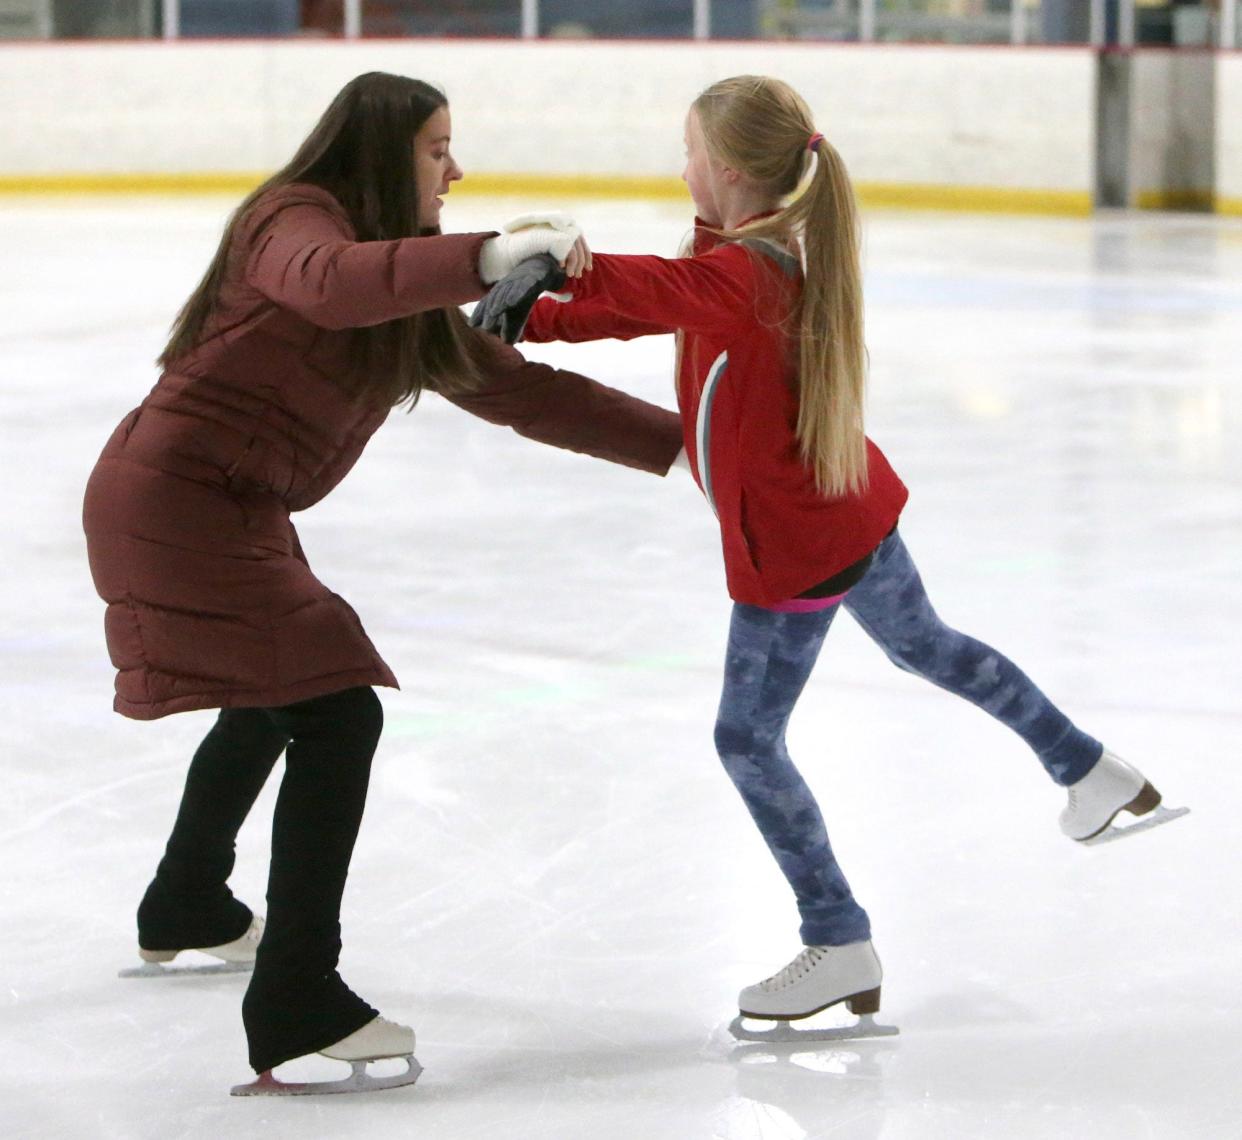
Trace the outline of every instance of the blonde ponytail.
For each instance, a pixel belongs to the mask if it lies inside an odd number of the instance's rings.
[[[867,457],[864,424],[866,371],[859,224],[853,190],[840,155],[827,140],[819,140],[817,169],[808,188],[789,210],[791,224],[801,230],[805,265],[799,324],[800,364],[800,397],[797,433],[803,458],[814,470],[818,488],[828,495],[839,495],[864,491],[867,481]]]
[[[804,279],[796,326],[799,348],[799,407],[796,432],[802,458],[813,471],[817,489],[831,497],[861,492],[867,485],[867,453],[864,425],[866,376],[859,218],[852,186],[839,152],[823,137],[816,138],[810,111],[798,94],[780,80],[742,75],[713,85],[694,102],[708,149],[722,162],[782,198],[795,192],[808,164],[807,142],[811,139],[817,159],[804,192],[775,215],[726,234],[730,237],[768,238],[801,245]]]

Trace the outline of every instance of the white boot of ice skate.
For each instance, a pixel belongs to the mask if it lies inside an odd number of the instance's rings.
[[[1068,802],[1060,817],[1060,827],[1067,836],[1079,842],[1102,842],[1161,824],[1188,813],[1189,808],[1170,809],[1161,807],[1161,794],[1138,770],[1106,749],[1093,768],[1078,782],[1068,787]],[[1123,828],[1111,826],[1116,816],[1122,811],[1149,818]]]
[[[337,1042],[319,1051],[320,1056],[350,1062],[351,1072],[348,1077],[331,1081],[301,1082],[286,1082],[273,1077],[271,1070],[261,1073],[255,1081],[231,1088],[231,1095],[240,1096],[266,1095],[307,1095],[331,1093],[351,1093],[413,1085],[423,1070],[413,1056],[417,1036],[412,1028],[378,1016],[358,1030]],[[366,1071],[368,1062],[390,1059],[406,1061],[406,1069],[395,1076],[373,1077]]]
[[[730,1027],[735,1036],[744,1040],[831,1040],[896,1034],[897,1028],[877,1025],[872,1017],[879,1010],[882,975],[882,968],[871,942],[867,940],[840,946],[808,946],[780,972],[765,980],[742,990],[739,996],[739,1014]],[[843,1001],[860,1020],[852,1026],[833,1029],[792,1030],[787,1023],[809,1017]],[[776,1029],[750,1030],[741,1023],[747,1018],[778,1021]]]
[[[378,1016],[358,1030],[332,1045],[319,1051],[323,1055],[331,1058],[353,1062],[407,1056],[413,1053],[417,1041],[414,1029]]]
[[[261,916],[253,915],[249,928],[237,939],[216,946],[184,948],[219,959],[218,963],[169,967],[164,965],[173,961],[183,950],[150,950],[139,948],[139,955],[145,965],[119,971],[119,977],[149,977],[173,975],[248,972],[253,969],[258,946],[263,934],[265,921]]]

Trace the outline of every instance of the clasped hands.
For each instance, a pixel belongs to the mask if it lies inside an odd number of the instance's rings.
[[[568,278],[576,278],[592,267],[591,252],[578,226],[568,215],[558,212],[539,212],[522,215],[506,223],[501,234],[484,242],[480,250],[479,274],[484,283],[492,285],[491,290],[475,307],[470,319],[472,326],[501,337],[506,343],[513,344],[519,339],[533,305],[542,292],[558,290]]]

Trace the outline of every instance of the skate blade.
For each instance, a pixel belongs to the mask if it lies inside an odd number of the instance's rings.
[[[876,1024],[873,1014],[862,1014],[854,1025],[838,1027],[795,1029],[788,1020],[777,1020],[771,1029],[753,1029],[745,1024],[746,1020],[740,1014],[729,1024],[729,1030],[736,1039],[743,1041],[775,1043],[793,1043],[854,1040],[899,1035],[898,1027]]]
[[[249,973],[253,971],[253,962],[235,962],[221,961],[221,962],[172,966],[163,965],[159,963],[145,962],[140,966],[119,970],[117,976],[121,978],[150,978],[195,975],[211,975]]]
[[[1149,814],[1125,826],[1120,826],[1115,823],[1111,824],[1099,834],[1080,842],[1085,846],[1094,846],[1129,837],[1140,832],[1147,831],[1189,814],[1190,808],[1167,808],[1162,806],[1156,808]]]
[[[333,1081],[285,1082],[273,1077],[270,1070],[263,1073],[253,1082],[232,1087],[229,1094],[233,1096],[286,1096],[368,1092],[411,1085],[417,1081],[423,1070],[413,1054],[381,1059],[404,1060],[407,1065],[406,1071],[391,1076],[375,1077],[367,1074],[367,1060],[350,1061],[351,1072],[348,1077]]]

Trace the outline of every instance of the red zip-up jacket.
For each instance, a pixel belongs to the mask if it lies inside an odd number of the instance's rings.
[[[801,459],[796,432],[798,407],[796,346],[784,331],[802,286],[802,272],[797,258],[771,241],[725,242],[697,220],[692,256],[672,260],[650,255],[594,255],[594,269],[564,286],[570,301],[542,298],[534,307],[523,335],[528,341],[618,339],[680,331],[683,335],[676,385],[686,451],[695,478],[719,520],[728,589],[734,601],[763,606],[786,601],[824,582],[870,553],[894,527],[909,494],[878,447],[868,439],[868,488],[861,493],[829,498],[816,489],[812,469]]]

